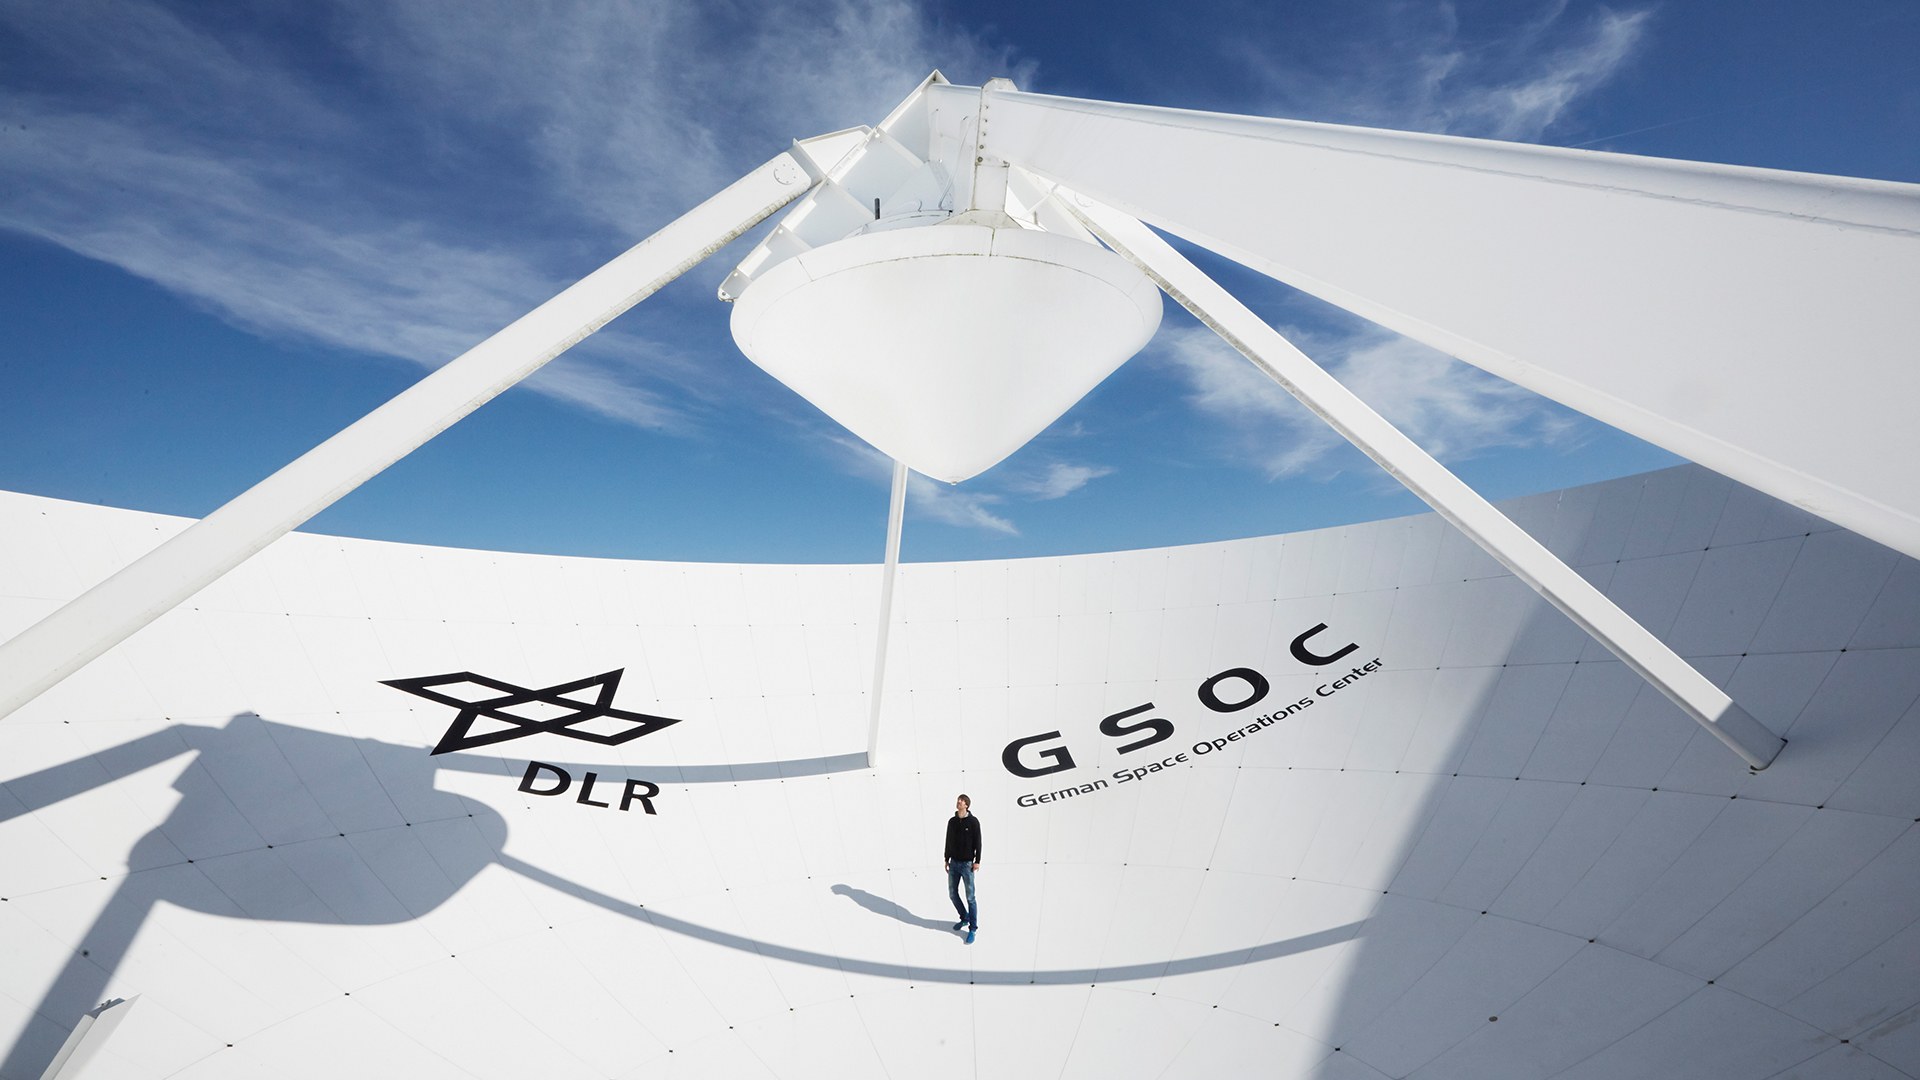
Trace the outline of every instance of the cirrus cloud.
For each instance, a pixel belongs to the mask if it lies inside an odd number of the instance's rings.
[[[1316,334],[1283,327],[1284,333],[1371,407],[1438,459],[1455,462],[1498,447],[1541,447],[1562,444],[1578,431],[1574,415],[1553,403],[1411,340],[1377,329],[1359,329],[1343,335]],[[1298,477],[1325,481],[1365,461],[1346,450],[1347,441],[1211,331],[1198,327],[1164,329],[1155,356],[1184,379],[1193,408],[1218,420],[1222,449],[1236,460],[1253,463],[1271,479]]]

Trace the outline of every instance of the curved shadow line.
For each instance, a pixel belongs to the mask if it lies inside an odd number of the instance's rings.
[[[195,752],[200,748],[183,740],[182,733],[196,731],[218,736],[226,727],[176,723],[120,745],[86,754],[67,762],[1,781],[17,792],[32,790],[33,798],[22,798],[19,808],[0,803],[0,821],[63,800],[168,758]],[[818,757],[700,765],[597,763],[538,760],[563,768],[577,776],[594,770],[625,769],[645,773],[648,779],[693,784],[809,777],[868,769],[867,754],[863,751]],[[461,756],[447,755],[428,759],[430,768],[512,778],[520,773],[516,758],[473,755]],[[365,750],[391,751],[401,756],[419,753],[419,748],[370,738],[350,739]],[[241,713],[233,719],[247,718],[272,725],[257,713]],[[110,763],[112,768],[103,782],[99,765]]]
[[[1125,981],[1219,969],[1310,951],[1358,938],[1361,922],[1242,949],[1171,960],[1109,967],[1022,971],[928,968],[839,956],[765,942],[683,920],[604,894],[502,852],[497,856],[500,865],[533,880],[621,915],[645,921],[663,929],[730,948],[805,965],[916,982],[999,985],[1032,984],[1059,985],[1105,981]]]
[[[868,767],[865,751],[823,757],[725,764],[697,765],[549,762],[577,775],[590,770],[627,769],[662,782],[695,783],[735,782],[804,777],[863,770]],[[433,766],[458,771],[512,776],[517,774],[507,758],[481,757],[455,758],[450,755],[434,759]]]

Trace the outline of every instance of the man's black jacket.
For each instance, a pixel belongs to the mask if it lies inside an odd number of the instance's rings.
[[[956,814],[948,820],[945,847],[945,858],[949,860],[960,859],[973,863],[979,863],[981,855],[981,830],[977,817],[971,814],[963,818]]]

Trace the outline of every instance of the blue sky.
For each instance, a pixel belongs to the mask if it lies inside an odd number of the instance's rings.
[[[921,4],[876,0],[800,5],[682,0],[530,4],[515,0],[271,0],[243,5],[116,0],[0,0],[0,489],[200,516],[798,138],[880,118],[934,66],[964,84],[1003,74],[1038,92],[1459,134],[1906,181],[1920,180],[1920,8],[1907,0],[1851,3],[1190,3]],[[886,513],[886,463],[738,355],[713,288],[749,245],[737,244],[311,521],[308,530],[393,540],[571,554],[719,561],[874,561]],[[992,558],[1206,541],[1408,514],[1421,506],[1171,306],[1159,338],[1057,424],[997,469],[957,487],[914,484],[904,551],[908,559]],[[1665,453],[1210,256],[1196,259],[1487,496],[1503,498],[1672,464]]]

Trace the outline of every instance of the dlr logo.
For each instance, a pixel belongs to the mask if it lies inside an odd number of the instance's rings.
[[[563,794],[572,786],[573,779],[569,771],[556,765],[534,761],[529,763],[517,790],[533,795],[554,796]],[[660,794],[659,786],[648,781],[628,778],[621,796],[619,807],[620,811],[629,811],[632,804],[638,802],[647,815],[656,815],[652,800]],[[599,775],[591,771],[584,773],[576,802],[583,805],[606,808],[610,803],[593,799],[592,794]],[[536,783],[546,779],[551,786],[536,788]],[[542,775],[542,771],[553,774],[550,780]]]
[[[1196,693],[1202,704],[1215,713],[1234,713],[1251,707],[1266,698],[1271,686],[1265,677],[1251,668],[1232,668],[1210,677],[1200,685]],[[1174,734],[1174,724],[1156,715],[1133,719],[1156,708],[1150,702],[1106,717],[1098,724],[1102,734],[1113,739],[1130,739],[1117,752],[1126,754],[1163,742]],[[1064,743],[1035,750],[1038,762],[1031,765],[1022,760],[1022,751],[1031,746],[1062,739],[1062,733],[1057,730],[1015,740],[1004,748],[1002,759],[1004,767],[1015,776],[1033,778],[1074,768],[1076,764],[1069,748]],[[1296,636],[1289,645],[1290,655],[1304,664],[1318,667],[1334,663],[1357,649],[1357,644],[1349,643],[1329,654],[1319,654],[1308,648],[1308,641],[1328,628],[1324,622]],[[1222,695],[1223,683],[1228,687],[1243,684],[1243,689],[1231,690],[1233,701]]]

